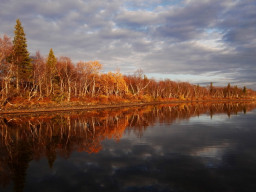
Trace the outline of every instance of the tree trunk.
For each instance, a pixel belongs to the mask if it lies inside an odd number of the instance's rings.
[[[16,77],[16,88],[18,94],[20,90],[19,83],[19,77],[18,70],[17,68]]]

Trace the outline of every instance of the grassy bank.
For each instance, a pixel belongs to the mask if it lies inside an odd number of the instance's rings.
[[[4,106],[0,107],[0,114],[21,113],[49,112],[59,111],[78,110],[89,110],[94,109],[113,108],[134,106],[151,105],[158,104],[186,103],[209,102],[249,102],[256,101],[256,98],[198,98],[176,99],[149,99],[144,97],[138,98],[130,100],[114,97],[112,98],[108,98],[96,97],[93,99],[89,99],[84,98],[83,100],[74,98],[70,101],[54,102],[46,98],[40,100],[36,99],[28,101],[21,98],[6,102]]]

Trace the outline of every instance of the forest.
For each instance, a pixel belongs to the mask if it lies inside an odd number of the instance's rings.
[[[152,78],[148,78],[140,68],[131,75],[123,75],[119,71],[104,73],[102,71],[102,64],[97,61],[80,61],[74,64],[70,58],[65,56],[55,57],[53,49],[50,49],[48,56],[42,56],[39,51],[31,57],[27,49],[27,44],[25,32],[19,19],[17,19],[15,27],[13,40],[7,35],[0,36],[0,105],[1,109],[7,108],[28,107],[34,106],[35,107],[51,105],[84,104],[105,104],[122,103],[141,102],[186,101],[217,100],[222,99],[226,100],[235,99],[255,99],[256,93],[254,90],[243,87],[233,86],[229,83],[224,87],[220,87],[214,86],[212,82],[207,86],[194,85],[187,82],[176,82],[169,79],[161,80],[156,80]]]

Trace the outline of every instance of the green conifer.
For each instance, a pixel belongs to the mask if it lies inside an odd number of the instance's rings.
[[[28,50],[27,51],[27,46],[25,34],[23,28],[19,19],[17,19],[14,33],[13,48],[13,62],[16,66],[16,82],[17,90],[19,90],[19,87],[21,82],[25,83],[29,82],[32,76],[32,65]]]
[[[55,75],[56,71],[56,66],[57,60],[52,49],[52,47],[49,52],[49,54],[47,60],[47,71],[50,76]]]
[[[57,70],[56,69],[57,60],[52,49],[52,47],[49,52],[49,54],[47,60],[46,66],[47,78],[47,82],[49,86],[48,86],[47,90],[47,94],[48,96],[53,93],[54,95],[54,82],[55,84]]]
[[[243,90],[244,95],[246,95],[247,91],[246,85],[245,87],[244,85]]]

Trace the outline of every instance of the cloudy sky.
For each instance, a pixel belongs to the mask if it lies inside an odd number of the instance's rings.
[[[56,56],[69,56],[74,63],[80,60],[98,60],[104,65],[104,71],[120,69],[121,73],[131,74],[138,69],[142,69],[148,76],[157,79],[169,78],[173,80],[186,81],[197,84],[208,84],[212,82],[216,85],[225,85],[229,82],[234,85],[245,86],[256,89],[256,0],[123,0],[15,0],[0,0],[0,34],[6,34],[12,37],[15,23],[18,17],[21,21],[27,37],[29,51],[33,56],[38,49],[45,57],[52,47]]]

